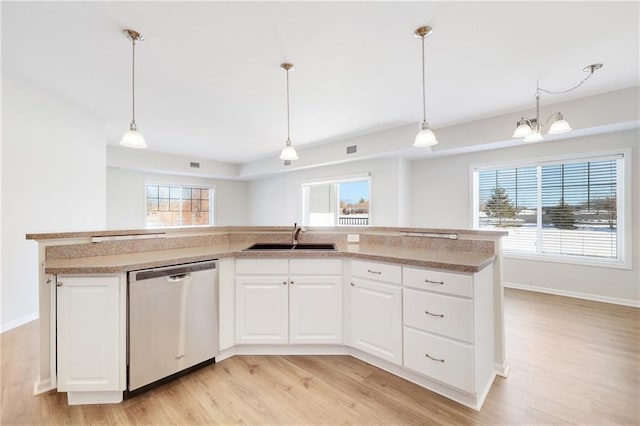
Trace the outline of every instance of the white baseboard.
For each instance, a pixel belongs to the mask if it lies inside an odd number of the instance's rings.
[[[4,332],[12,329],[32,321],[38,319],[39,315],[37,311],[27,315],[9,322],[1,325],[0,329],[0,333],[4,333]]]
[[[38,379],[39,380],[34,383],[34,391],[33,395],[38,395],[45,392],[55,389],[55,387],[52,383],[51,379],[42,380]]]
[[[90,391],[80,392],[74,391],[72,392],[67,392],[68,405],[104,404],[116,404],[123,401],[123,391]]]
[[[501,364],[496,364],[494,365],[494,369],[497,375],[506,378],[508,377],[510,370],[510,366],[506,360]]]
[[[634,300],[597,295],[586,293],[576,292],[551,288],[526,285],[508,282],[503,282],[504,287],[509,288],[556,295],[594,301],[614,304],[633,307],[640,307],[640,300]]]

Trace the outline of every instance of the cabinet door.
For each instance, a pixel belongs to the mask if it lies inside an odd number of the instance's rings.
[[[236,343],[288,343],[288,276],[236,276]]]
[[[351,294],[350,292],[351,337],[353,346],[378,357],[402,365],[402,287],[353,278],[350,284]]]
[[[320,276],[314,277],[304,276],[291,276],[290,281],[289,295],[290,301],[290,343],[342,343],[342,276]]]
[[[120,277],[82,277],[61,276],[57,277],[57,315],[58,391],[115,391],[124,390],[124,384],[120,380],[120,353],[123,343],[121,338],[119,313],[120,309]]]

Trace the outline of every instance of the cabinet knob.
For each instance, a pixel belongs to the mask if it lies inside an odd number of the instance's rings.
[[[50,278],[46,280],[46,284],[51,284],[52,280]]]
[[[355,286],[355,285],[352,281],[350,284],[351,286]]]
[[[283,285],[287,285],[287,282],[285,281],[282,282]]]
[[[61,287],[63,286],[63,282],[57,281],[56,285],[57,287]]]
[[[294,285],[294,281],[290,281],[290,284],[293,285]]]

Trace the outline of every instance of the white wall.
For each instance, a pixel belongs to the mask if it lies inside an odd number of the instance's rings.
[[[133,171],[116,168],[107,167],[107,227],[111,229],[138,228],[144,228],[144,212],[145,204],[144,192],[145,180],[157,183],[202,185],[215,187],[215,206],[214,217],[216,226],[246,225],[247,221],[247,183],[242,181],[221,180],[199,177],[171,175]]]
[[[105,127],[101,120],[62,100],[51,96],[35,87],[12,78],[3,73],[2,80],[2,248],[1,318],[3,331],[37,317],[38,307],[38,272],[37,243],[25,239],[25,233],[104,228],[106,221],[106,170]]]
[[[504,281],[509,285],[620,303],[639,304],[640,300],[639,244],[640,238],[640,169],[639,130],[630,130],[592,136],[534,144],[526,144],[520,147],[424,160],[412,162],[411,180],[413,185],[410,220],[411,225],[420,227],[471,228],[470,169],[472,165],[492,164],[526,159],[578,154],[623,148],[632,148],[632,214],[629,220],[631,228],[626,237],[632,239],[632,270],[618,269],[506,258],[504,262]]]
[[[314,168],[289,173],[250,181],[248,191],[248,224],[256,226],[281,226],[296,223],[302,223],[302,200],[301,185],[310,181],[343,177],[371,172],[371,197],[370,204],[371,224],[375,226],[398,226],[403,220],[403,203],[406,197],[402,197],[400,171],[404,166],[404,161],[395,157],[386,159],[368,160]]]

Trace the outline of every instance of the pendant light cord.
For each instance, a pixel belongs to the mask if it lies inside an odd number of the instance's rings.
[[[132,123],[135,127],[135,44],[136,46],[135,38],[132,38]]]
[[[289,82],[289,71],[287,68],[286,73],[286,80],[287,100],[287,144],[291,143],[290,142],[290,109]]]
[[[423,122],[426,122],[426,94],[425,63],[424,42],[425,36],[421,36],[422,42],[422,71],[423,101]]]

